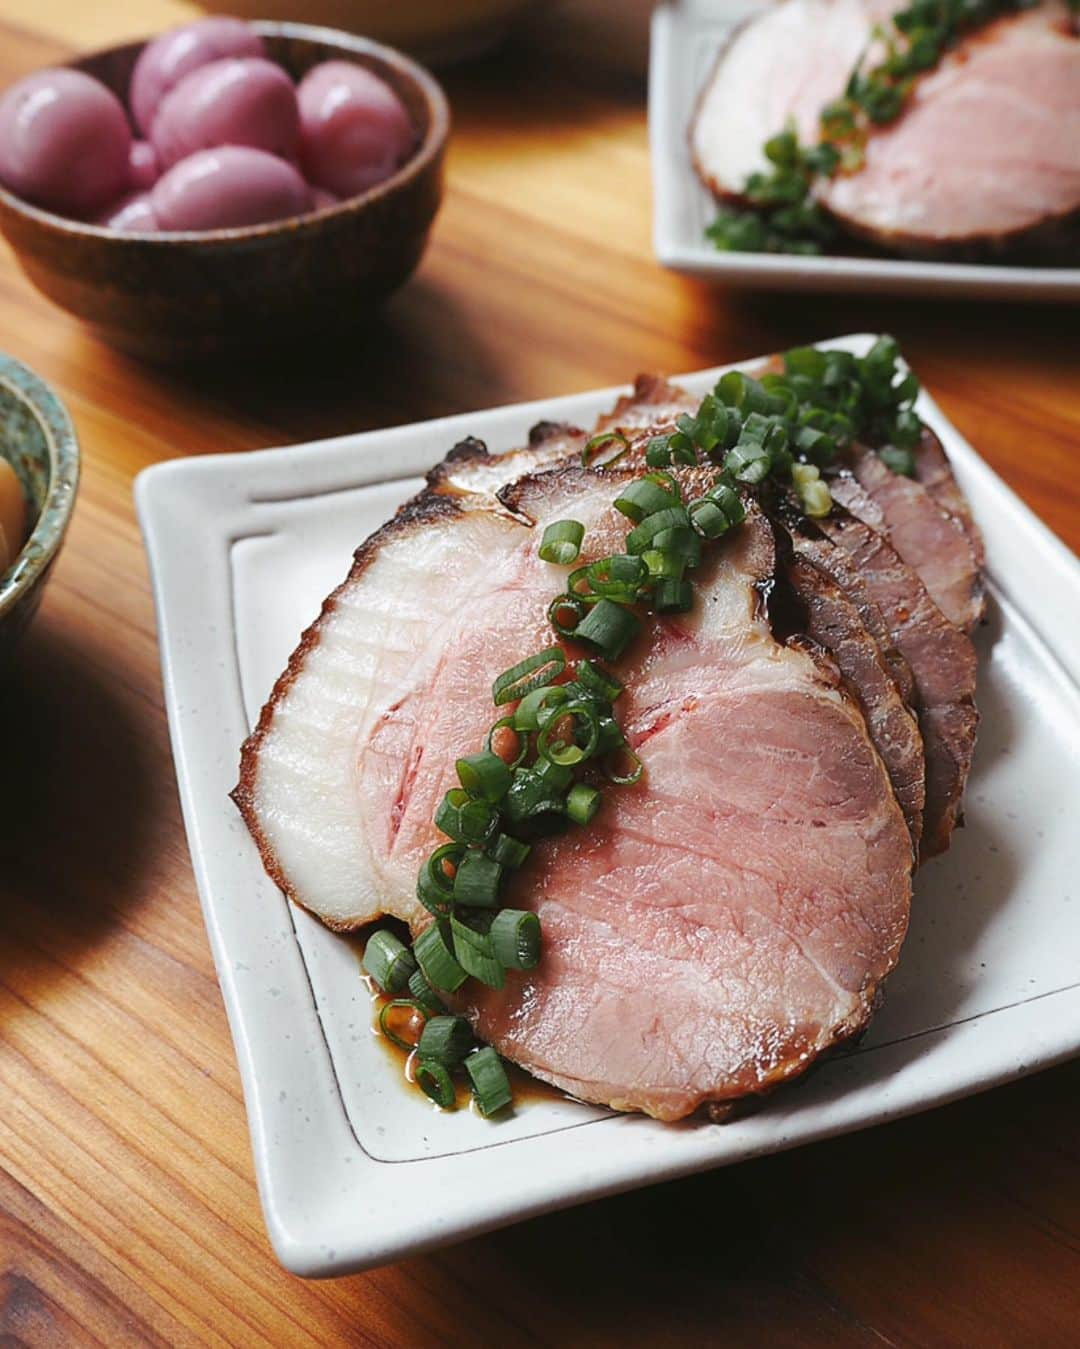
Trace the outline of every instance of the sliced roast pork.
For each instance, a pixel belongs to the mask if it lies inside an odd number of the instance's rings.
[[[945,850],[961,813],[962,796],[973,756],[978,717],[974,702],[977,657],[969,637],[944,616],[913,569],[904,562],[885,537],[855,516],[837,511],[819,523],[822,532],[854,562],[914,676],[916,708],[923,738],[926,764],[926,786],[921,855],[928,858]],[[830,568],[830,555],[823,549],[816,556],[824,568]]]
[[[925,760],[919,724],[892,676],[876,641],[863,623],[858,607],[832,578],[792,548],[792,555],[785,565],[785,577],[805,610],[806,633],[830,653],[861,708],[872,740],[888,772],[895,795],[904,812],[916,851],[921,837],[925,790]]]
[[[936,604],[950,621],[970,632],[983,616],[985,605],[980,565],[972,540],[956,518],[946,513],[922,483],[892,471],[875,451],[858,446],[849,455],[855,482],[839,477],[830,482],[834,498],[869,525],[885,533],[895,550],[917,573]]]
[[[1007,250],[1022,255],[1074,261],[1080,244],[1080,46],[1074,22],[1062,0],[1045,0],[1024,12],[1003,17],[966,35],[935,69],[918,78],[905,110],[894,123],[871,130],[862,168],[821,183],[820,200],[848,231],[899,253],[977,257]],[[724,49],[703,94],[691,130],[691,147],[701,178],[720,196],[739,195],[748,173],[765,167],[762,145],[792,120],[806,144],[818,140],[821,107],[839,96],[864,49],[871,68],[880,49],[871,36],[875,24],[888,21],[897,6],[887,0],[783,0],[740,29]]]
[[[544,960],[497,993],[482,989],[464,1006],[479,1035],[526,1069],[585,1099],[676,1120],[704,1104],[761,1092],[804,1071],[822,1052],[864,1027],[905,935],[910,902],[911,840],[884,766],[834,663],[815,648],[776,640],[760,599],[776,567],[772,530],[754,508],[696,574],[697,603],[692,614],[657,621],[619,668],[627,684],[618,713],[646,771],[642,784],[609,792],[593,825],[539,843],[506,892],[508,904],[536,908],[544,924]],[[289,894],[335,926],[347,929],[389,912],[421,926],[414,881],[421,861],[440,840],[431,821],[462,747],[480,744],[495,715],[490,699],[491,676],[551,641],[545,614],[559,572],[538,559],[535,544],[546,522],[572,514],[588,527],[586,556],[601,556],[621,541],[626,525],[610,503],[627,474],[571,466],[525,478],[497,503],[484,496],[424,494],[359,551],[353,570],[301,643],[246,747],[237,798],[273,875]]]
[[[924,426],[919,443],[914,451],[915,477],[929,492],[939,507],[955,521],[968,537],[977,564],[981,569],[985,561],[985,551],[981,533],[975,521],[969,504],[955,477],[950,463],[939,438],[930,428]]]

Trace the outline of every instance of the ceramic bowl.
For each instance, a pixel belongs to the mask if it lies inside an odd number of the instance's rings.
[[[38,376],[13,358],[0,353],[0,455],[13,465],[31,504],[32,532],[8,572],[0,574],[0,665],[4,662],[37,609],[52,565],[60,549],[74,505],[79,475],[79,450],[72,423],[60,400]]]
[[[401,285],[417,266],[441,199],[444,152],[450,124],[446,100],[436,81],[409,57],[363,38],[301,24],[257,22],[271,57],[297,79],[321,60],[346,59],[368,66],[397,90],[419,131],[419,146],[412,158],[387,180],[359,196],[305,216],[246,228],[157,235],[119,232],[67,219],[36,208],[0,188],[0,226],[28,277],[49,298],[87,323],[99,337],[122,350],[160,360],[186,359],[304,339],[369,322],[372,307]],[[132,69],[144,43],[119,46],[78,59],[71,64],[95,76],[126,100]]]

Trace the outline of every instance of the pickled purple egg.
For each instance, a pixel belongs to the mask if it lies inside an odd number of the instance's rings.
[[[296,91],[284,69],[263,58],[230,58],[206,64],[188,75],[165,96],[153,121],[151,140],[163,170],[199,150],[227,145],[252,147],[289,159],[295,154],[300,129]]]
[[[148,193],[144,191],[130,193],[119,201],[114,203],[97,218],[96,223],[108,228],[128,231],[155,232],[159,229],[157,218]]]
[[[313,184],[342,197],[355,196],[390,176],[408,157],[415,144],[416,134],[406,109],[391,87],[365,67],[345,61],[329,61],[311,68],[296,90],[300,109],[300,162],[306,177]]]
[[[98,81],[77,69],[43,69],[15,83],[0,98],[0,182],[20,197],[51,210],[77,215],[92,215],[120,196],[127,187],[132,137],[125,109],[113,93]]]
[[[312,190],[292,165],[265,150],[244,146],[229,145],[198,151],[171,167],[154,186],[149,197],[161,231],[193,231],[250,226],[305,213],[312,208]]]
[[[244,22],[234,18],[216,17],[200,20],[162,34],[146,45],[136,62],[130,86],[130,103],[135,124],[145,135],[149,134],[157,108],[166,94],[191,72],[214,61],[229,57],[262,57],[265,53],[265,46],[261,37]]]
[[[132,143],[129,159],[129,182],[134,189],[148,190],[160,175],[160,169],[155,148],[147,141],[136,140]]]

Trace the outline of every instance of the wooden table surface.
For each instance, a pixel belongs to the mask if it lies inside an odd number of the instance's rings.
[[[191,875],[166,734],[150,590],[130,498],[133,474],[162,458],[278,444],[619,382],[645,367],[677,372],[855,329],[890,329],[951,418],[1009,483],[1075,548],[1080,542],[1076,457],[1080,433],[1077,314],[1048,308],[868,299],[765,298],[714,290],[661,271],[650,250],[650,187],[640,55],[642,4],[624,6],[613,38],[590,42],[606,8],[586,3],[559,5],[503,53],[446,77],[456,122],[446,202],[422,270],[363,338],[283,374],[270,363],[193,378],[151,370],[101,347],[34,292],[0,249],[0,344],[56,385],[76,420],[86,458],[80,505],[42,612],[0,702],[0,896],[0,1242],[4,1277],[0,1332],[4,1344],[492,1345],[505,1343],[1059,1345],[1080,1343],[1080,1061],[909,1121],[541,1219],[363,1276],[306,1284],[277,1267],[263,1231],[234,1056]],[[0,0],[0,83],[80,48],[162,27],[185,12],[170,0]]]

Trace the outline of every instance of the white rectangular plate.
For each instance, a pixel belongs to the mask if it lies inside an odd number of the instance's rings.
[[[766,8],[765,0],[680,0],[659,6],[653,15],[649,75],[649,124],[654,196],[654,247],[660,262],[674,270],[739,286],[789,290],[848,291],[995,298],[1041,299],[1063,302],[1080,300],[1080,268],[1049,268],[951,263],[887,258],[834,256],[816,257],[718,252],[704,237],[704,228],[715,216],[715,202],[693,171],[688,145],[688,129],[696,103],[722,42],[734,26]]]
[[[308,1276],[348,1272],[555,1207],[791,1146],[916,1111],[1047,1065],[1080,1049],[1080,854],[1075,816],[1080,777],[1080,564],[992,473],[923,394],[919,410],[941,435],[986,535],[992,600],[990,621],[979,637],[982,727],[965,816],[950,853],[920,872],[911,931],[885,1007],[856,1051],[825,1064],[803,1087],[780,1092],[759,1114],[726,1126],[695,1122],[669,1126],[554,1099],[531,1102],[503,1122],[486,1122],[467,1111],[441,1116],[403,1082],[375,1037],[354,947],[287,903],[270,881],[227,794],[236,781],[238,750],[300,632],[347,570],[353,549],[419,486],[420,475],[467,433],[502,451],[525,442],[530,425],[546,417],[588,425],[622,390],[609,389],[285,449],[172,461],[142,473],[135,496],[152,569],[171,736],[194,868],[240,1063],[261,1196],[273,1245],[286,1267]],[[718,376],[716,369],[685,377],[688,387],[702,393]],[[861,335],[832,344],[863,351],[872,339]]]

